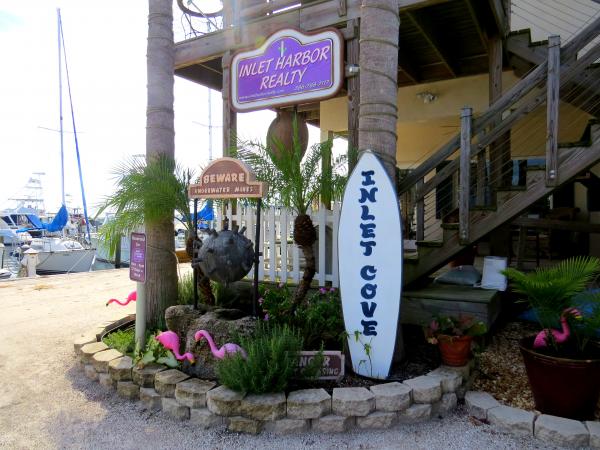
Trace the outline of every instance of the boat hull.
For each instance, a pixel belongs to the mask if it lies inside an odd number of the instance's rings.
[[[38,255],[38,263],[35,270],[39,274],[55,274],[79,272],[86,272],[90,271],[95,259],[96,249],[80,249],[76,250],[41,252]]]

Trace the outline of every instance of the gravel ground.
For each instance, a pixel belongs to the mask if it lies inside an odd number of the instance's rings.
[[[5,282],[0,282],[0,343],[0,447],[14,449],[141,449],[184,449],[191,448],[228,449],[428,449],[521,449],[552,448],[532,438],[516,438],[472,419],[462,410],[442,420],[433,420],[413,426],[397,426],[389,431],[353,432],[338,435],[306,434],[284,437],[263,434],[259,436],[238,435],[224,430],[202,431],[185,422],[177,422],[143,410],[138,404],[122,400],[116,394],[89,380],[76,368],[72,345],[74,336],[114,317],[115,313],[134,312],[134,305],[123,308],[104,307],[109,297],[123,298],[135,286],[128,278],[127,270],[108,271]]]

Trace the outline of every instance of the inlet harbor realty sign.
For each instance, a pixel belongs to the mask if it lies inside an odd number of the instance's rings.
[[[399,315],[402,283],[402,231],[399,205],[394,186],[378,158],[368,150],[362,156],[349,178],[344,194],[340,219],[338,242],[343,242],[338,251],[340,284],[343,312],[353,370],[360,375],[373,378],[384,379],[388,376],[394,353]]]
[[[240,52],[234,55],[231,66],[231,105],[238,113],[282,105],[303,103],[307,101],[327,98],[336,94],[343,81],[342,56],[342,37],[336,29],[328,29],[312,34],[306,34],[293,29],[284,29],[275,33],[268,38],[261,47],[253,50]]]
[[[145,283],[146,277],[146,235],[143,233],[131,233],[130,250],[130,266],[129,268],[130,280]]]
[[[191,184],[188,190],[190,198],[214,198],[218,199],[235,198],[263,198],[267,191],[267,183],[256,181],[255,175],[247,165],[241,161],[233,158],[223,157],[210,163],[202,173],[198,180],[198,184]]]

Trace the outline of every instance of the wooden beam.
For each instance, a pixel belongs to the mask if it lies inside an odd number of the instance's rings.
[[[560,36],[550,36],[548,40],[548,68],[547,91],[547,123],[546,146],[546,182],[548,186],[556,186],[558,175],[558,129],[560,93]]]
[[[450,73],[452,77],[457,77],[457,67],[453,57],[446,45],[441,38],[427,15],[421,11],[406,11],[406,15],[428,43],[446,68]]]
[[[593,233],[595,234],[600,233],[600,224],[584,222],[549,219],[539,219],[520,217],[512,222],[512,224],[518,226],[526,228],[531,228],[552,229],[578,232]]]
[[[348,136],[347,157],[348,155],[349,172],[353,169],[357,162],[358,153],[359,127],[360,81],[360,72],[358,75],[347,79]],[[346,41],[346,57],[348,65],[359,65],[359,19],[354,19],[347,23],[347,28],[353,28],[355,37]]]
[[[222,142],[222,150],[223,156],[229,156],[230,150],[236,146],[237,132],[237,116],[235,111],[233,111],[230,105],[230,75],[231,55],[228,51],[222,58],[223,79],[222,98],[222,113],[223,111],[222,128],[223,135]]]
[[[418,84],[420,81],[420,75],[419,71],[418,66],[414,61],[410,54],[403,48],[402,42],[399,43],[398,64],[398,68],[400,69],[410,78],[413,83]]]
[[[501,37],[506,36],[510,31],[508,24],[508,16],[504,8],[503,1],[501,0],[489,0],[489,4],[493,14],[496,26]]]
[[[481,3],[474,4],[472,0],[463,0],[466,6],[472,19],[481,43],[483,49],[487,49],[487,36],[484,32],[480,24],[481,20],[478,12],[478,8]]]
[[[469,242],[470,202],[470,178],[471,156],[471,130],[472,108],[464,107],[461,113],[461,138],[460,159],[459,182],[459,240],[460,244],[465,245]]]

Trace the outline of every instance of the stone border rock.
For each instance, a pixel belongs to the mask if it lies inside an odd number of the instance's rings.
[[[550,444],[567,447],[588,447],[600,449],[600,421],[580,421],[544,414],[536,413],[500,404],[493,396],[488,393],[479,391],[468,391],[465,396],[465,402],[470,414],[480,420],[485,421],[498,428],[517,436],[534,436],[539,439]]]
[[[373,386],[369,389],[362,387],[334,388],[332,396],[323,389],[308,389],[293,391],[288,394],[278,393],[246,396],[210,381],[191,377],[178,370],[155,364],[140,368],[135,367],[131,359],[99,342],[103,332],[116,328],[115,323],[105,323],[74,340],[74,348],[79,366],[88,378],[99,382],[103,386],[130,400],[139,400],[148,410],[161,411],[175,420],[188,420],[204,429],[226,425],[229,431],[259,434],[262,430],[279,434],[297,433],[312,430],[323,432],[341,432],[352,429],[385,429],[397,424],[410,424],[436,417],[443,417],[456,408],[457,400],[463,398],[469,383],[470,366],[456,367],[442,366],[426,375],[399,383],[393,382]],[[117,322],[122,324],[125,318]]]

